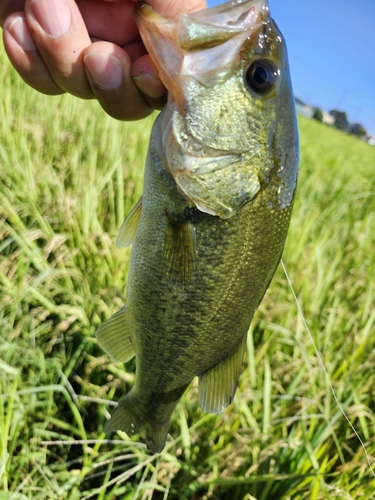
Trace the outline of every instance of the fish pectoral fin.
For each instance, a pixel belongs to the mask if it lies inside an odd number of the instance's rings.
[[[123,430],[130,438],[135,434],[139,434],[146,444],[148,449],[154,453],[160,453],[164,448],[170,425],[170,416],[163,423],[156,423],[147,421],[142,417],[139,411],[140,405],[136,395],[131,391],[121,399],[118,404],[105,428],[106,433],[117,430]]]
[[[188,283],[191,277],[194,266],[195,248],[195,228],[193,222],[187,218],[181,219],[174,219],[168,215],[163,250],[163,254],[168,262],[167,270],[169,277],[175,277],[181,280],[184,284]]]
[[[109,356],[116,361],[127,362],[135,356],[135,351],[132,343],[126,305],[124,305],[121,309],[101,325],[96,332],[96,337],[100,346]]]
[[[123,223],[120,229],[116,242],[117,247],[127,247],[131,245],[136,235],[140,220],[142,209],[142,196],[135,205]]]
[[[205,372],[199,376],[199,403],[202,410],[208,413],[219,413],[231,403],[234,397],[242,367],[243,357],[246,346],[247,335],[245,335],[233,353],[232,353]]]

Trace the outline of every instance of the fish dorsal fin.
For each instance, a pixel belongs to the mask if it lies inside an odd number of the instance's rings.
[[[246,345],[247,334],[246,334],[233,352],[204,373],[199,378],[199,401],[201,409],[208,413],[219,413],[231,403],[234,397],[242,367],[243,357]]]
[[[117,247],[127,247],[131,245],[135,237],[138,227],[140,220],[142,209],[142,196],[132,209],[128,216],[123,223],[120,229],[116,242]]]
[[[127,361],[134,357],[135,353],[131,338],[130,328],[127,313],[126,304],[121,309],[101,325],[96,332],[96,337],[100,346],[109,356],[116,361],[126,362]]]
[[[163,254],[167,261],[168,275],[173,278],[174,277],[180,280],[185,284],[189,282],[191,277],[194,266],[195,246],[195,228],[192,219],[190,215],[175,217],[167,215],[167,222],[163,250]]]

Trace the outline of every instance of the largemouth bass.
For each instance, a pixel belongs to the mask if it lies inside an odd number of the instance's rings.
[[[125,362],[136,355],[136,375],[134,388],[120,400],[105,431],[123,429],[128,435],[139,434],[152,452],[160,452],[164,447],[173,410],[193,378],[199,376],[199,402],[204,411],[218,413],[233,400],[240,373],[250,322],[270,283],[280,260],[290,221],[298,169],[298,136],[293,96],[284,39],[270,15],[267,0],[234,0],[213,8],[186,15],[176,21],[166,20],[144,3],[137,4],[135,14],[143,40],[169,92],[169,101],[153,125],[145,171],[143,195],[122,226],[118,239],[119,246],[133,245],[127,284],[127,301],[124,307],[98,329],[98,343],[115,359]]]

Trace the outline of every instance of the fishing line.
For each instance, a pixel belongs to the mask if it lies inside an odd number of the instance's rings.
[[[335,401],[339,409],[357,438],[360,443],[363,450],[370,470],[373,476],[375,477],[375,472],[371,463],[370,457],[368,453],[365,445],[363,441],[353,425],[350,421],[342,406],[337,397],[321,356],[318,350],[310,330],[305,319],[304,314],[297,297],[286,269],[285,264],[281,258],[281,264],[287,280],[289,286],[292,292],[295,301],[297,305],[298,311],[302,319],[305,328],[307,332],[314,349],[320,365],[322,369],[331,391]]]

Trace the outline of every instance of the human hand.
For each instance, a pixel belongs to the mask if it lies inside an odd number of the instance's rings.
[[[41,92],[50,95],[55,95],[67,92],[84,99],[97,98],[104,110],[115,118],[123,120],[133,120],[145,117],[155,109],[160,109],[166,101],[166,91],[142,43],[133,15],[135,0],[0,0],[0,23],[3,27],[3,37],[5,49],[11,62],[26,83]],[[205,0],[148,0],[149,4],[157,11],[168,18],[173,18],[184,12],[192,12],[206,7]]]

